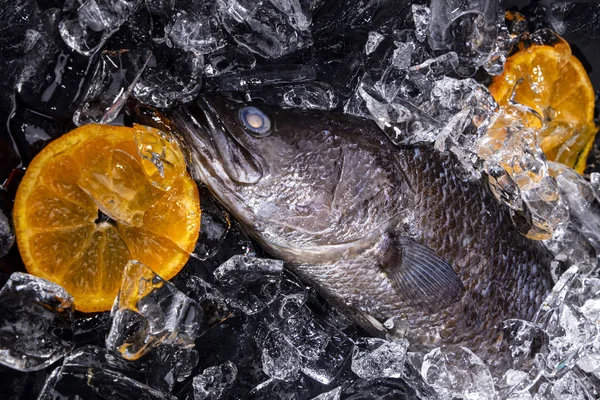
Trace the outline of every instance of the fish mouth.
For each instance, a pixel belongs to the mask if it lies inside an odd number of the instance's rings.
[[[195,100],[174,110],[171,116],[172,121],[188,146],[189,155],[192,161],[192,173],[196,179],[206,183],[207,175],[220,175],[224,174],[233,182],[239,184],[250,185],[258,183],[263,175],[263,168],[259,162],[225,125],[220,114],[207,98],[200,96]],[[221,115],[227,115],[223,111]]]

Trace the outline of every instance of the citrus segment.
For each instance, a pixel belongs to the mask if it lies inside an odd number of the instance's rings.
[[[561,162],[582,172],[597,129],[593,123],[595,98],[592,85],[584,68],[578,59],[572,55],[569,45],[562,39],[554,35],[555,41],[553,45],[535,44],[516,53],[507,60],[504,72],[493,79],[489,89],[500,106],[505,106],[511,100],[535,110],[543,118],[544,126],[539,132],[540,145],[549,160]]]
[[[132,259],[139,259],[165,279],[173,277],[187,261],[197,239],[200,226],[200,208],[196,184],[185,170],[184,160],[171,155],[182,153],[176,143],[154,128],[145,128],[146,140],[160,143],[165,160],[173,163],[168,169],[169,188],[157,186],[142,165],[144,160],[138,151],[134,128],[88,125],[79,128],[55,140],[37,155],[31,163],[18,189],[13,214],[19,249],[28,272],[61,284],[74,298],[76,309],[86,312],[102,311],[110,308],[121,285],[125,265]]]
[[[24,263],[28,266],[28,271],[33,274],[41,276],[46,273],[49,280],[61,279],[69,267],[83,250],[90,240],[95,228],[93,222],[79,227],[70,228],[51,231],[45,231],[31,234],[30,241],[30,246],[20,250]],[[36,260],[43,260],[41,263]]]
[[[53,192],[45,186],[40,185],[32,189],[28,199],[30,209],[27,215],[27,224],[32,229],[62,228],[67,227],[79,226],[86,222],[91,222],[95,219],[97,212],[91,209],[86,209],[74,203],[59,197]]]
[[[40,178],[44,185],[50,189],[60,198],[66,200],[87,210],[91,210],[92,214],[95,213],[96,206],[94,202],[71,178],[80,172],[80,168],[72,157],[64,156],[59,158],[51,159],[40,173]]]
[[[160,276],[168,280],[174,276],[189,257],[189,253],[180,247],[167,237],[155,233],[146,228],[130,227],[123,225],[119,225],[119,231],[131,255],[131,259],[139,261],[149,266],[154,265],[161,265],[161,271]]]
[[[165,192],[163,196],[148,209],[144,216],[144,226],[156,233],[162,232],[187,253],[193,250],[184,232],[195,228],[198,210],[189,200],[199,196],[196,185],[186,180],[178,180],[173,185],[170,190]],[[178,224],[173,224],[172,220],[178,221]],[[181,229],[182,225],[187,228]],[[164,217],[169,215],[169,219]]]
[[[104,233],[104,246],[102,250],[102,262],[104,267],[102,268],[103,276],[101,283],[101,288],[104,293],[114,294],[119,288],[121,283],[123,271],[123,267],[131,258],[130,252],[114,226],[107,224],[108,225]]]
[[[144,213],[157,198],[158,196],[148,182],[138,162],[134,157],[121,150],[109,150],[107,158],[95,163],[79,176],[77,183],[90,197],[94,199],[100,210],[113,219],[134,226],[141,226]]]

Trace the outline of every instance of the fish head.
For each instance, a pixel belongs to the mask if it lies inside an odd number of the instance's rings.
[[[202,182],[244,225],[252,227],[261,243],[271,249],[285,247],[302,248],[351,242],[363,236],[366,230],[381,225],[399,210],[401,197],[396,192],[393,180],[398,176],[386,166],[392,163],[384,157],[391,157],[376,140],[388,140],[383,136],[369,137],[376,128],[372,122],[353,119],[341,114],[304,110],[271,108],[262,104],[242,102],[226,98],[205,96],[174,111],[171,117],[176,129],[183,137],[191,159],[190,168],[193,177]]]
[[[285,236],[305,232],[307,237],[327,229],[325,222],[331,220],[331,191],[336,182],[326,178],[327,163],[336,161],[340,154],[320,142],[328,139],[323,134],[329,124],[319,116],[308,115],[302,111],[273,109],[261,104],[241,102],[222,97],[200,97],[194,102],[178,109],[171,115],[177,130],[183,136],[191,160],[190,167],[192,175],[207,186],[216,197],[245,224],[259,230],[264,227],[262,234],[271,237],[271,242],[285,240]]]

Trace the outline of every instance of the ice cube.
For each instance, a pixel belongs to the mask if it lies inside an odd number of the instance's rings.
[[[311,10],[303,9],[300,3],[296,0],[273,0],[261,2],[257,2],[246,0],[217,0],[219,15],[222,25],[238,44],[243,46],[265,58],[278,58],[296,51],[312,44],[312,38],[308,30],[311,16]]]
[[[237,71],[240,71],[252,69],[256,66],[256,58],[250,51],[243,47],[231,45],[227,45],[227,46],[209,54],[206,56],[205,63],[204,74],[208,77],[212,77]]]
[[[411,10],[412,10],[413,20],[415,27],[415,36],[419,42],[424,42],[427,37],[427,31],[430,23],[431,15],[431,10],[426,6],[421,5],[413,4]]]
[[[220,208],[217,204],[215,199],[209,191],[200,187],[201,209],[202,215],[200,233],[198,240],[193,251],[192,256],[202,261],[204,261],[214,256],[219,250],[221,244],[231,227],[231,222],[228,213]]]
[[[194,10],[188,13],[184,10],[177,13],[174,22],[165,28],[165,34],[168,38],[173,46],[181,49],[187,52],[193,52],[199,54],[208,54],[226,46],[226,41],[224,35],[217,21],[211,16],[204,15]]]
[[[10,221],[0,208],[0,258],[6,255],[14,243],[15,237]]]
[[[181,291],[196,302],[202,310],[203,315],[201,335],[204,329],[209,329],[228,318],[232,315],[232,311],[227,304],[225,297],[215,286],[210,284],[198,276],[191,273],[186,273],[181,271],[172,281]]]
[[[120,353],[124,358],[133,360],[138,358],[149,351],[153,347],[161,344],[172,345],[177,345],[183,348],[193,347],[199,330],[199,324],[202,317],[201,312],[196,302],[177,290],[173,284],[164,280],[157,275],[148,267],[136,261],[130,261],[125,267],[121,289],[111,312],[113,321],[106,343],[107,348]]]
[[[89,317],[81,317],[76,319],[73,323],[73,331],[75,344],[78,347],[84,344],[103,342],[108,334],[112,320],[109,312],[105,312],[101,313],[97,313]]]
[[[314,83],[309,84],[304,84],[293,87],[283,93],[283,107],[287,107],[307,109],[324,110],[329,110],[337,107],[337,100],[334,92],[330,86],[326,84]]]
[[[406,352],[409,344],[407,340],[401,340],[392,342],[376,338],[360,338],[355,342],[352,358],[352,371],[362,378],[368,379],[377,378],[398,378],[403,376]]]
[[[207,368],[199,375],[193,378],[194,400],[224,400],[229,398],[228,392],[236,380],[237,376],[237,369],[236,365],[229,361],[220,365]]]
[[[442,50],[449,49],[457,52],[468,62],[480,66],[492,50],[496,38],[498,19],[502,15],[498,0],[433,0],[430,5],[431,11],[429,30],[429,44],[435,50]]]
[[[421,373],[426,382],[435,388],[444,398],[461,397],[476,399],[493,399],[496,395],[492,375],[483,361],[467,348],[460,346],[450,345],[437,348],[429,352],[424,358]]]
[[[131,93],[152,55],[150,51],[140,53],[130,50],[108,51],[101,52],[101,58],[94,71],[84,92],[82,103],[73,115],[73,122],[79,126],[91,123],[100,123],[104,124],[112,122],[118,115]]]
[[[249,315],[258,313],[274,301],[279,292],[283,268],[283,261],[236,255],[231,258],[214,271],[217,283],[230,305]]]
[[[204,67],[204,55],[185,51],[175,48],[170,48],[165,44],[156,46],[154,54],[156,60],[150,62],[141,77],[135,85],[133,92],[136,98],[141,102],[150,106],[160,108],[168,108],[180,103],[189,102],[197,96],[201,88],[201,78]]]
[[[501,378],[495,383],[499,389],[501,397],[506,397],[529,390],[534,385],[535,385],[541,376],[545,366],[545,359],[549,352],[548,347],[549,339],[546,332],[535,324],[521,320],[512,319],[504,322],[503,329],[503,337],[504,341],[508,346],[509,362],[508,369]]]
[[[189,348],[183,348],[179,345],[172,345],[163,344],[153,347],[146,355],[139,359],[139,361],[145,374],[145,380],[149,385],[166,393],[171,392],[176,384],[183,381],[190,376],[192,372],[198,363],[199,357],[198,353],[195,349]]]
[[[365,51],[366,55],[369,55],[374,52],[379,45],[384,39],[383,35],[377,32],[373,31],[372,31],[370,32],[369,32],[367,41],[365,45]]]
[[[299,377],[301,364],[301,356],[298,350],[288,343],[287,338],[278,330],[272,330],[262,343],[262,359],[263,371],[271,378],[279,380],[293,382]]]
[[[316,71],[312,66],[301,64],[296,64],[290,65],[280,64],[278,65],[266,65],[249,70],[245,70],[219,75],[206,79],[207,90],[211,92],[245,92],[251,90],[256,90],[268,87],[289,84],[296,84],[315,80],[316,76]]]
[[[146,126],[134,124],[134,138],[137,152],[141,158],[141,163],[143,170],[149,181],[152,185],[163,191],[168,191],[173,183],[184,175],[186,168],[185,157],[176,139],[170,134],[158,129]]]
[[[9,367],[23,371],[31,371],[45,368],[63,357],[73,348],[72,331],[72,325],[74,307],[72,298],[63,288],[56,284],[24,273],[16,272],[11,275],[8,281],[0,291],[0,363]]]
[[[59,25],[59,31],[62,38],[69,47],[83,55],[90,56],[100,49],[105,43],[136,10],[141,5],[141,0],[70,0],[65,3],[63,11],[65,16]]]
[[[172,400],[176,398],[152,388],[126,376],[121,373],[110,370],[86,366],[64,365],[54,370],[48,379],[38,398],[40,400],[48,400],[62,398],[83,398],[93,400],[105,399],[110,400],[122,399],[157,400]]]
[[[568,372],[559,379],[551,384],[547,383],[543,383],[539,388],[533,400],[585,400],[589,399],[583,389],[580,385],[576,376],[572,372]]]
[[[327,392],[325,392],[311,399],[312,400],[340,400],[342,391],[342,388],[343,387],[339,386]]]
[[[310,378],[325,385],[331,383],[338,375],[351,352],[352,344],[346,335],[335,327],[320,319],[305,306],[299,312],[292,316],[283,323],[281,330],[287,341],[298,350],[301,356],[301,371]]]

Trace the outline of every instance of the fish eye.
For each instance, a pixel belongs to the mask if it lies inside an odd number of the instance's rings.
[[[260,137],[266,137],[270,132],[271,126],[271,122],[269,117],[263,112],[257,108],[252,106],[241,108],[239,112],[239,117],[245,129],[249,131],[253,136]]]

